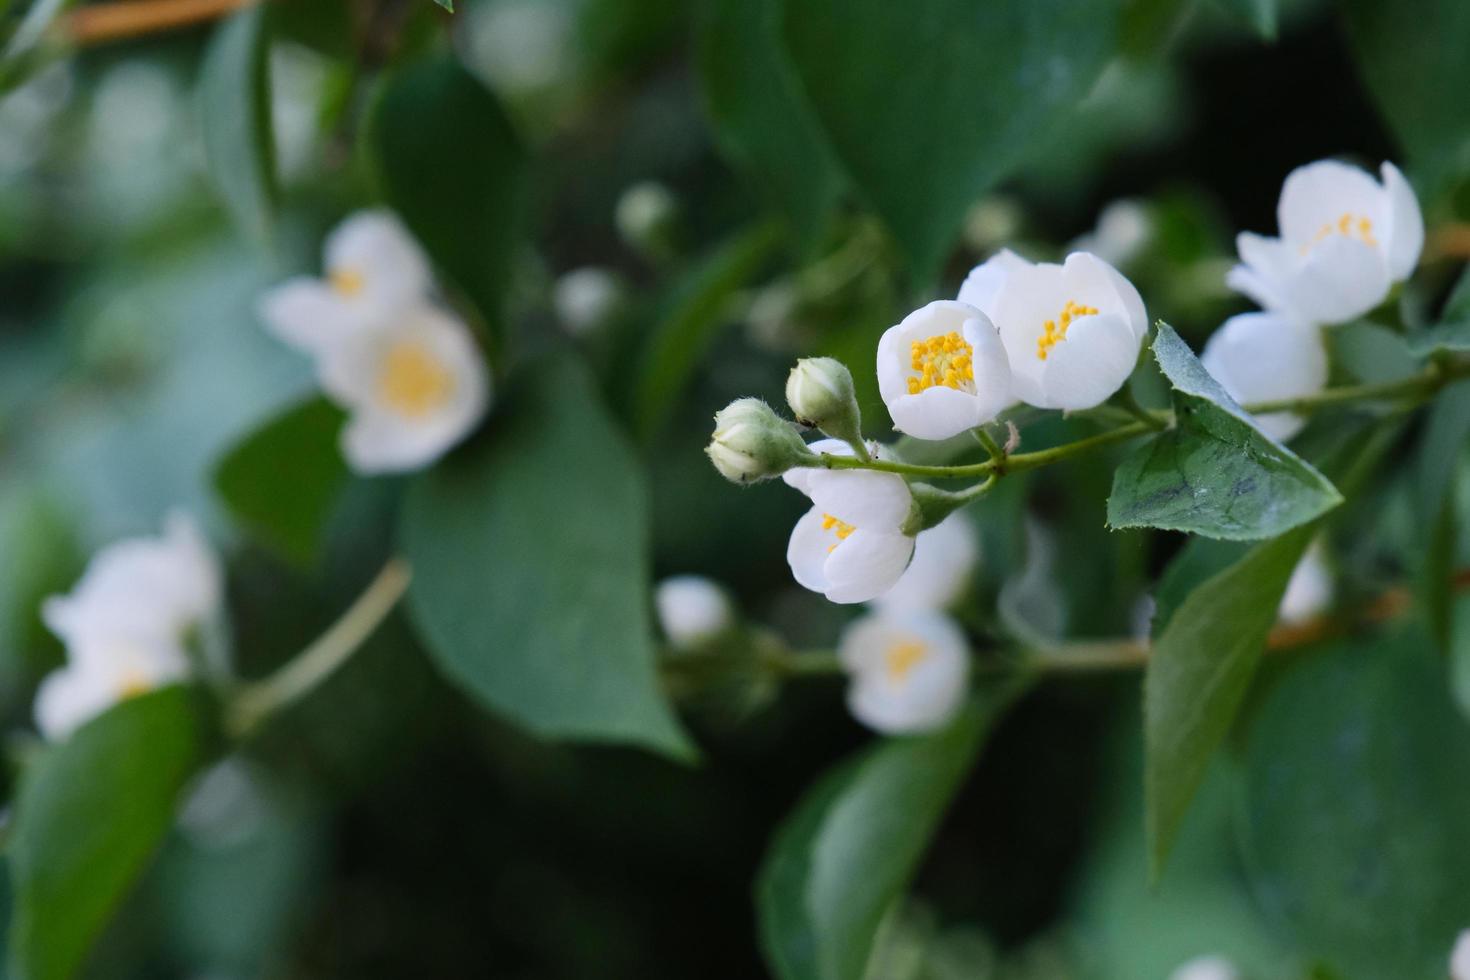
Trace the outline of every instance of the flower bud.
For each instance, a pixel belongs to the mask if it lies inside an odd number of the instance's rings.
[[[786,387],[787,401],[797,421],[804,425],[818,428],[827,435],[850,443],[861,441],[860,409],[856,400],[852,376],[845,365],[833,358],[801,358],[789,375]]]
[[[778,476],[792,467],[812,464],[814,457],[792,425],[779,417],[766,403],[757,398],[744,398],[733,402],[715,416],[715,430],[706,452],[719,472],[732,482],[747,483]]]
[[[719,585],[709,579],[695,575],[678,575],[661,580],[655,590],[655,607],[662,632],[672,648],[681,651],[693,650],[705,645],[733,627],[735,620],[734,611],[729,597]]]

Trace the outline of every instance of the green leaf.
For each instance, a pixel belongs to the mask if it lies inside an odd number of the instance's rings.
[[[859,188],[886,221],[908,254],[916,282],[931,280],[949,248],[970,204],[1056,137],[1116,50],[1120,4],[1079,0],[930,0],[919,9],[889,0],[794,0],[786,3],[786,39],[790,55],[830,143]]]
[[[1279,19],[1278,0],[1218,0],[1220,7],[1250,26],[1261,39],[1268,42],[1274,42],[1278,35]]]
[[[880,922],[892,904],[902,896],[949,803],[970,768],[994,720],[1017,693],[1015,687],[984,691],[949,727],[932,735],[885,739],[823,777],[780,828],[762,864],[755,892],[762,940],[771,970],[782,980],[862,980]]]
[[[1291,670],[1269,693],[1254,716],[1240,771],[1240,832],[1247,871],[1264,912],[1303,952],[1320,956],[1354,977],[1442,978],[1456,934],[1470,919],[1470,852],[1463,833],[1470,820],[1470,727],[1452,706],[1442,668],[1419,633],[1403,631],[1397,635],[1335,646]]]
[[[698,26],[698,60],[707,109],[719,147],[765,200],[786,217],[800,242],[813,243],[821,235],[840,197],[845,178],[817,123],[781,41],[782,0],[714,0],[706,6]]]
[[[236,223],[249,235],[262,241],[270,235],[277,193],[268,60],[267,8],[254,4],[232,16],[217,29],[204,56],[199,82],[202,137],[210,175]]]
[[[1454,569],[1458,528],[1454,504],[1455,473],[1470,444],[1470,383],[1460,383],[1441,392],[1429,410],[1417,454],[1414,511],[1419,515],[1420,593],[1433,638],[1443,648],[1449,648],[1453,614],[1450,580]]]
[[[1463,96],[1470,88],[1470,60],[1463,56],[1470,33],[1470,6],[1459,0],[1407,0],[1389,5],[1376,0],[1342,0],[1340,6],[1361,76],[1389,129],[1396,135],[1422,179],[1433,189],[1470,170],[1470,100]]]
[[[370,135],[384,195],[426,249],[443,276],[474,305],[497,339],[503,339],[503,297],[519,242],[526,195],[524,152],[497,99],[457,62],[448,59],[419,61],[390,77],[374,115]]]
[[[1439,324],[1427,330],[1410,334],[1406,339],[1409,350],[1416,356],[1427,356],[1438,351],[1470,352],[1470,266],[1461,275],[1441,314]]]
[[[659,690],[650,622],[647,497],[639,466],[621,434],[612,426],[584,367],[569,354],[536,364],[506,400],[487,436],[414,482],[406,500],[400,538],[414,570],[409,607],[439,668],[482,704],[545,736],[634,743],[686,759],[693,751]]]
[[[455,10],[453,0],[434,0],[434,2],[447,11],[453,13]]]
[[[1168,325],[1161,323],[1152,349],[1160,368],[1172,384],[1176,426],[1141,447],[1117,469],[1108,506],[1108,522],[1113,528],[1152,527],[1196,533],[1212,538],[1247,540],[1271,537],[1311,521],[1341,503],[1341,495],[1321,473],[1281,444],[1264,434],[1204,369],[1189,348]]]
[[[642,352],[632,410],[633,429],[642,442],[652,439],[679,402],[678,396],[719,330],[734,320],[730,310],[731,297],[753,277],[781,240],[779,225],[760,224],[740,232],[721,245],[681,280],[663,305]]]
[[[76,731],[66,742],[49,749],[26,771],[18,797],[10,854],[16,905],[12,927],[11,972],[28,980],[62,980],[80,972],[90,949],[173,823],[175,802],[183,786],[203,761],[205,751],[187,689],[173,687],[127,700]]]
[[[314,398],[290,408],[247,436],[215,464],[214,485],[232,513],[268,547],[288,560],[302,566],[310,564],[316,554],[324,527],[350,475],[338,449],[338,436],[343,420],[343,412],[322,398]]]
[[[1144,682],[1145,728],[1145,821],[1152,877],[1158,877],[1193,796],[1207,770],[1208,763],[1229,730],[1255,672],[1291,573],[1309,545],[1314,528],[1306,526],[1252,548],[1242,559],[1205,581],[1185,599],[1154,641]]]

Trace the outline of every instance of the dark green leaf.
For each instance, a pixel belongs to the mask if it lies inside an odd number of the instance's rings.
[[[1325,331],[1333,365],[1343,370],[1355,380],[1364,383],[1381,383],[1401,379],[1419,373],[1421,366],[1410,348],[1411,338],[1379,324],[1366,321],[1357,321]]]
[[[1270,42],[1275,41],[1278,34],[1279,13],[1277,0],[1218,0],[1221,7],[1251,27],[1261,39]]]
[[[1152,635],[1159,635],[1191,592],[1207,580],[1239,560],[1250,547],[1247,543],[1238,541],[1224,541],[1200,537],[1191,537],[1174,557],[1164,571],[1154,592],[1155,608],[1151,629]]]
[[[948,728],[933,735],[887,739],[833,770],[814,787],[779,830],[763,862],[756,890],[762,940],[770,967],[781,980],[862,980],[882,916],[902,895],[950,801],[969,770],[993,722],[1017,692],[1010,688],[985,691]]]
[[[1158,877],[1192,798],[1216,749],[1226,736],[1252,679],[1292,571],[1306,550],[1315,528],[1305,527],[1256,546],[1239,561],[1205,581],[1186,598],[1155,639],[1145,678],[1145,786],[1146,826],[1152,875]]]
[[[678,395],[718,331],[733,320],[729,306],[732,296],[752,278],[780,241],[779,226],[763,223],[738,234],[718,248],[683,278],[668,298],[642,352],[632,412],[633,429],[643,441],[653,438],[670,412],[678,405]]]
[[[344,414],[324,399],[317,397],[284,412],[237,443],[215,466],[214,485],[233,514],[275,552],[300,565],[309,564],[315,556],[321,534],[349,474],[338,448],[338,436]]]
[[[1410,0],[1389,4],[1374,0],[1343,0],[1341,7],[1361,75],[1386,125],[1398,138],[1421,177],[1438,187],[1442,180],[1464,174],[1470,167],[1470,100],[1463,96],[1470,88],[1470,60],[1463,56],[1470,43],[1470,6],[1459,0]]]
[[[585,369],[570,354],[538,364],[506,401],[486,437],[415,481],[405,505],[401,539],[415,572],[409,606],[440,669],[484,705],[543,735],[638,744],[685,758],[693,751],[658,688],[650,621],[647,499],[639,467],[621,434],[611,424]]]
[[[453,0],[435,0],[433,1],[450,13],[454,13],[454,4]]]
[[[1108,505],[1108,521],[1113,528],[1152,527],[1191,532],[1214,538],[1245,540],[1271,537],[1308,522],[1341,503],[1341,496],[1321,472],[1260,431],[1207,372],[1173,329],[1162,323],[1152,349],[1160,367],[1174,387],[1175,427],[1142,446],[1117,469]]]
[[[10,856],[17,908],[12,926],[11,968],[14,975],[31,980],[62,980],[77,974],[97,938],[173,823],[175,802],[184,784],[203,761],[204,749],[188,691],[175,687],[127,700],[75,732],[68,741],[45,752],[25,774],[17,802]]]
[[[1420,594],[1433,638],[1445,649],[1449,647],[1452,615],[1451,578],[1454,568],[1458,523],[1453,500],[1457,468],[1470,447],[1470,383],[1460,383],[1441,392],[1428,412],[1416,461],[1414,511],[1419,516]]]
[[[1253,720],[1241,767],[1241,833],[1247,870],[1264,911],[1307,953],[1319,955],[1353,977],[1442,978],[1456,933],[1470,921],[1470,849],[1465,846],[1464,829],[1470,822],[1470,726],[1452,707],[1441,666],[1419,633],[1335,646],[1292,670],[1270,691]]]
[[[210,174],[233,218],[249,235],[262,240],[270,235],[276,198],[275,155],[271,103],[265,6],[252,5],[232,16],[216,30],[204,58],[199,83],[202,137]]]
[[[799,241],[811,243],[822,233],[842,190],[844,178],[808,103],[781,41],[782,0],[712,0],[699,24],[699,64],[708,112],[721,148],[764,198],[787,218]]]
[[[441,273],[470,300],[498,338],[502,336],[502,300],[518,245],[525,202],[525,167],[523,150],[500,104],[486,88],[454,60],[429,60],[415,63],[390,78],[374,116],[371,138],[385,197],[426,249]]]
[[[831,145],[860,189],[887,222],[907,252],[916,281],[929,281],[944,257],[971,202],[1057,136],[1079,100],[1087,94],[1116,48],[1120,5],[1082,0],[931,0],[918,8],[889,0],[804,0],[786,3],[786,38],[790,54]]]
[[[1466,352],[1470,350],[1470,321],[1451,323],[1444,323],[1409,336],[1406,340],[1409,351],[1416,356],[1427,356],[1438,351]]]

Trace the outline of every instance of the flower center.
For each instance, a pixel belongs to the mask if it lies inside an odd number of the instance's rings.
[[[1038,338],[1036,355],[1039,360],[1046,360],[1052,348],[1058,343],[1065,340],[1070,324],[1086,316],[1096,315],[1100,312],[1097,308],[1081,304],[1069,299],[1056,320],[1048,320],[1044,322],[1042,335]]]
[[[1345,212],[1334,222],[1323,223],[1310,242],[1301,246],[1300,250],[1302,254],[1306,254],[1314,247],[1334,235],[1339,235],[1349,238],[1357,238],[1367,245],[1377,247],[1379,243],[1373,234],[1373,222],[1366,216]]]
[[[422,344],[411,341],[401,341],[390,347],[382,361],[378,382],[379,394],[389,406],[404,416],[420,418],[439,408],[448,400],[454,389],[454,377]]]
[[[909,394],[917,394],[932,387],[941,386],[959,390],[973,390],[973,348],[957,331],[911,342],[911,368],[918,375],[908,377],[907,386]]]
[[[924,644],[912,639],[897,641],[888,647],[884,655],[884,663],[887,676],[891,683],[902,683],[911,671],[927,657],[927,649]]]
[[[329,282],[332,289],[342,297],[349,298],[356,296],[362,291],[365,285],[365,279],[361,273],[352,267],[340,267],[332,270],[329,276]]]
[[[116,685],[117,696],[119,700],[126,700],[149,692],[152,688],[152,684],[142,672],[135,669],[131,669],[124,673],[119,679]]]
[[[832,531],[837,539],[827,550],[829,554],[836,549],[838,545],[852,534],[857,528],[853,525],[849,524],[830,514],[824,513],[821,527],[825,531]]]

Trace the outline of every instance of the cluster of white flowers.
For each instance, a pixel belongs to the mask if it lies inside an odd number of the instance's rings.
[[[468,434],[483,417],[490,399],[490,383],[484,360],[466,324],[434,300],[430,266],[421,249],[397,219],[386,212],[370,211],[348,217],[327,239],[324,250],[325,278],[296,277],[269,291],[260,304],[261,316],[278,338],[312,356],[323,391],[350,414],[342,436],[342,455],[358,473],[400,472],[420,468],[436,460]]]
[[[1241,262],[1227,274],[1227,284],[1257,302],[1263,311],[1230,317],[1211,338],[1201,358],[1205,367],[1237,401],[1245,403],[1306,397],[1321,391],[1328,381],[1328,361],[1322,329],[1352,321],[1378,306],[1414,270],[1424,243],[1424,225],[1416,196],[1399,170],[1391,162],[1381,165],[1381,182],[1358,168],[1330,159],[1299,167],[1286,178],[1278,203],[1279,237],[1271,238],[1246,232],[1236,238]],[[1292,413],[1272,413],[1258,419],[1264,430],[1278,439],[1289,439],[1305,422]]]
[[[217,559],[197,527],[186,515],[174,513],[166,519],[163,537],[122,540],[95,553],[81,578],[68,595],[48,597],[42,608],[43,621],[65,644],[67,663],[42,680],[35,702],[36,725],[47,739],[61,740],[86,721],[124,699],[180,681],[190,674],[189,646],[200,628],[218,614],[222,599],[222,576]]]

